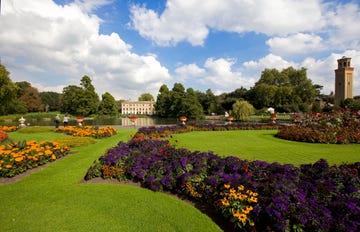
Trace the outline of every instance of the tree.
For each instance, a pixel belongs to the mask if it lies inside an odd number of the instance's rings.
[[[232,113],[235,119],[244,121],[248,119],[251,114],[252,116],[255,112],[255,109],[249,102],[242,100],[235,102],[232,108]]]
[[[0,115],[3,115],[17,113],[24,113],[27,111],[26,107],[24,103],[18,99],[17,94],[18,87],[12,82],[9,76],[10,76],[10,72],[0,63]]]
[[[117,114],[117,106],[116,102],[114,98],[110,93],[107,92],[102,95],[102,99],[99,105],[98,110],[98,114],[103,115],[109,115],[113,116]]]
[[[83,91],[82,88],[74,85],[70,85],[68,86],[63,88],[63,90],[60,101],[61,103],[61,112],[66,113],[68,113],[74,115],[79,115],[78,110],[77,112],[78,105],[80,100],[79,99],[82,94]]]
[[[91,82],[91,79],[87,76],[86,75],[82,77],[80,86],[83,86],[83,91],[80,97],[79,96],[78,108],[77,110],[78,114],[85,116],[96,113],[99,102],[99,98],[95,91],[95,89]]]
[[[203,109],[196,96],[196,95],[195,91],[191,88],[186,89],[186,93],[184,99],[182,99],[181,104],[181,109],[178,113],[177,117],[184,115],[185,116],[192,119],[199,119],[204,118],[204,114]]]
[[[99,101],[99,98],[95,91],[94,87],[91,83],[91,79],[87,76],[83,76],[80,84],[82,88],[77,86],[71,85],[64,88],[61,100],[61,112],[73,114],[78,115],[87,116],[96,113]]]
[[[170,91],[166,85],[164,84],[160,87],[156,102],[154,106],[156,114],[161,117],[168,117],[168,112],[170,108]]]
[[[39,112],[42,108],[42,103],[40,95],[37,89],[33,87],[29,86],[31,87],[27,87],[23,90],[23,94],[22,94],[19,99],[25,103],[27,108],[27,111],[30,112]]]
[[[319,86],[312,84],[311,80],[307,78],[306,69],[304,68],[297,70],[292,67],[288,67],[290,68],[284,69],[280,72],[275,69],[266,69],[263,71],[259,80],[249,92],[247,99],[257,108],[263,108],[271,106],[275,107],[279,111],[305,110],[309,108],[309,105],[315,101],[315,97],[319,94]]]
[[[154,97],[149,93],[145,93],[141,94],[141,95],[138,99],[138,101],[154,101]]]
[[[51,111],[59,111],[60,109],[60,102],[61,94],[56,92],[40,92],[40,97],[44,108],[46,112]]]

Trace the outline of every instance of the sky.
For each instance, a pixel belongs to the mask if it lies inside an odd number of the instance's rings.
[[[329,94],[334,91],[335,76],[334,71],[337,67],[337,60],[344,56],[352,58],[351,65],[354,69],[354,95],[360,95],[360,4],[359,0],[211,0],[35,0],[1,0],[0,27],[0,61],[10,72],[12,82],[27,81],[40,91],[53,91],[61,93],[64,87],[74,85],[80,86],[80,80],[85,75],[89,76],[99,96],[107,92],[114,96],[116,100],[137,100],[142,93],[150,93],[156,98],[161,85],[166,84],[170,90],[175,83],[181,83],[184,87],[205,92],[209,89],[216,95],[243,87],[249,90],[260,79],[262,71],[266,68],[281,70],[290,66],[299,69],[303,67],[307,69],[307,75],[313,83],[323,86],[322,93]]]

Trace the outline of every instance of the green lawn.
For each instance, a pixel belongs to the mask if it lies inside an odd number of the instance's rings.
[[[49,165],[17,182],[8,184],[0,184],[0,231],[164,231],[222,231],[211,219],[192,206],[171,196],[161,193],[156,193],[138,187],[109,184],[88,184],[80,183],[88,168],[94,160],[104,153],[106,149],[116,145],[120,141],[126,141],[137,131],[130,129],[128,130],[119,130],[118,134],[110,138],[97,140],[96,144],[72,149],[74,154]],[[244,159],[274,161],[297,164],[314,162],[321,158],[325,158],[331,163],[353,162],[359,161],[360,145],[333,145],[298,143],[274,138],[275,131],[232,131],[210,132],[195,132],[173,135],[172,141],[178,147],[184,147],[194,150],[207,151],[211,150],[220,155],[234,155]],[[35,133],[31,134],[27,133],[13,132],[8,135],[15,140],[43,140],[68,138],[68,136],[51,132]]]
[[[126,141],[130,138],[130,134],[134,134],[136,130],[119,130],[119,134],[110,138],[98,140],[96,144],[71,150],[76,153],[66,158],[58,161],[40,170],[17,182],[9,184],[0,184],[0,231],[87,231],[205,231],[221,231],[219,227],[208,217],[187,203],[162,193],[157,193],[141,188],[130,186],[106,184],[86,184],[80,183],[88,168],[94,160],[104,153],[106,149],[116,145],[120,140]],[[27,134],[14,132],[9,134],[14,140],[33,139],[40,140],[61,138],[65,135],[48,132],[47,133]]]
[[[203,132],[199,131],[181,134],[173,134],[172,143],[179,147],[184,147],[191,150],[208,151],[212,151],[217,154],[223,156],[232,155],[243,159],[252,160],[262,160],[270,162],[289,163],[297,165],[308,163],[313,163],[322,158],[326,159],[331,164],[338,164],[346,162],[351,163],[360,161],[360,144],[345,145],[325,144],[318,144],[295,142],[281,139],[274,137],[276,130],[237,130],[233,131],[219,131]]]

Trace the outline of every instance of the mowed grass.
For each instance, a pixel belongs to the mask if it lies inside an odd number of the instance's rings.
[[[304,164],[313,163],[322,158],[326,160],[331,164],[351,163],[360,161],[360,144],[341,145],[333,144],[318,144],[297,142],[280,139],[275,137],[277,130],[237,130],[233,131],[215,131],[207,132],[197,131],[189,133],[179,134],[173,134],[171,142],[178,147],[183,147],[191,150],[206,151],[211,151],[221,156],[236,156],[242,159],[251,160],[261,160],[271,162],[278,162],[284,164],[293,164],[297,165]]]
[[[95,144],[71,149],[74,154],[49,165],[14,183],[0,184],[0,231],[87,231],[209,231],[222,231],[219,227],[208,217],[189,204],[166,194],[154,192],[149,190],[131,186],[112,184],[90,184],[81,182],[89,166],[109,148],[114,146],[120,141],[126,141],[137,131],[129,129],[130,130],[119,130],[118,134],[110,138],[96,140]],[[50,132],[46,133],[26,134],[18,132],[13,132],[8,135],[14,140],[41,140],[63,139],[65,135]]]

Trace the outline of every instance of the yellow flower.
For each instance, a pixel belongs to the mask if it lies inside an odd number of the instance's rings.
[[[243,191],[244,190],[244,186],[243,185],[240,185],[239,187],[238,185],[238,189],[239,191]]]
[[[227,190],[228,189],[230,188],[230,184],[224,184],[224,186]]]
[[[221,201],[222,205],[225,206],[229,206],[230,205],[229,201],[225,198],[224,197]]]

